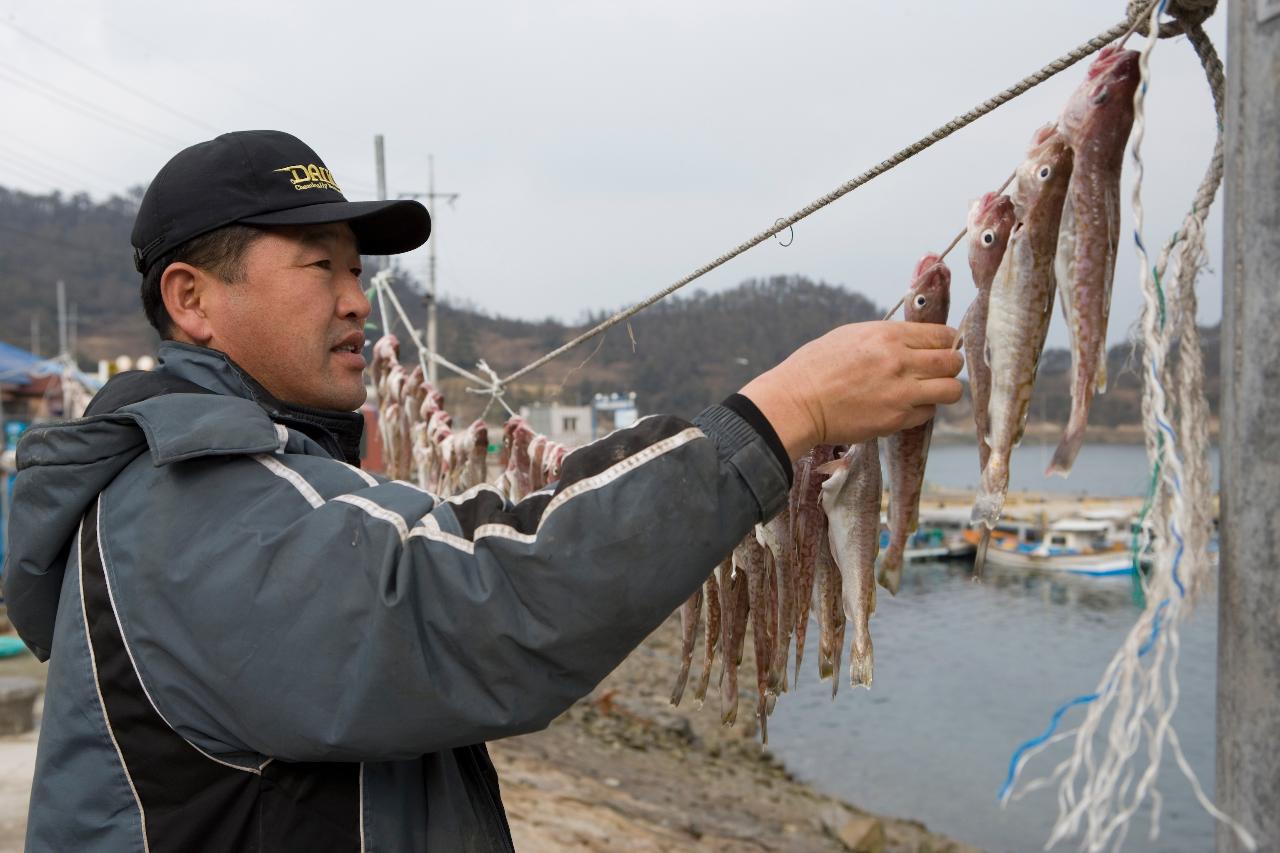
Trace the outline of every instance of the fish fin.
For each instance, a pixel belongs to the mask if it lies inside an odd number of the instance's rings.
[[[985,365],[990,369],[992,362],[990,340],[984,340],[984,344],[982,356]]]
[[[815,473],[823,474],[832,477],[850,468],[854,458],[854,454],[858,451],[858,446],[851,448],[843,455],[833,460],[823,464],[813,469]]]

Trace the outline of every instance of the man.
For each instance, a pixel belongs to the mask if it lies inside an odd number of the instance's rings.
[[[374,477],[357,468],[365,319],[371,310],[360,283],[359,254],[397,254],[423,244],[431,227],[424,207],[408,201],[347,203],[319,156],[287,133],[230,133],[181,152],[160,171],[141,204],[133,236],[146,313],[164,339],[156,372],[115,377],[97,396],[84,420],[29,430],[19,449],[11,548],[4,575],[11,618],[30,648],[51,663],[26,842],[32,851],[505,851],[512,844],[485,741],[542,728],[603,678],[700,583],[754,524],[773,515],[787,498],[792,460],[819,442],[851,443],[921,422],[960,394],[950,330],[904,323],[845,326],[812,343],[692,421],[653,416],[568,455],[560,482],[511,506],[493,489],[444,502],[408,484]]]

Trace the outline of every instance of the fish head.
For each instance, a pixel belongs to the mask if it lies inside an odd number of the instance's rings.
[[[904,315],[906,321],[945,324],[948,318],[951,274],[949,269],[936,253],[928,253],[917,263],[911,287],[905,303]]]
[[[1090,67],[1085,78],[1069,99],[1060,119],[1060,124],[1068,140],[1077,151],[1088,145],[1104,146],[1116,162],[1110,166],[1118,169],[1123,150],[1123,140],[1127,139],[1134,117],[1133,98],[1140,81],[1139,52],[1109,45],[1101,51]]]
[[[970,209],[966,226],[969,251],[969,262],[974,281],[980,288],[989,285],[1004,254],[1010,233],[1016,221],[1013,203],[1009,196],[990,192],[973,203]]]
[[[1011,197],[1013,203],[1016,222],[1010,234],[1016,235],[1036,211],[1055,205],[1060,209],[1063,202],[1073,166],[1073,152],[1064,135],[1056,125],[1048,125],[1036,131],[1026,158],[1018,167]]]

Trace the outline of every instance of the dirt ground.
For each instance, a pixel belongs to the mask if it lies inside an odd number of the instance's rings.
[[[751,707],[755,697],[744,689],[736,728],[720,726],[717,700],[698,711],[691,697],[677,710],[667,701],[677,671],[678,629],[674,619],[657,631],[593,692],[541,732],[490,744],[517,848],[522,853],[629,851],[852,851],[859,853],[980,853],[975,848],[929,833],[921,823],[873,816],[798,782],[760,745]],[[0,853],[20,853],[36,747],[36,733],[0,738]],[[0,661],[0,674],[43,676],[43,667],[30,658]],[[743,663],[742,683],[752,684],[749,663]],[[785,697],[776,713],[786,713]]]

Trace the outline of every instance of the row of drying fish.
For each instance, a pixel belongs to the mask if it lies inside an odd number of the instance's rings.
[[[512,415],[504,425],[502,446],[499,461],[502,471],[496,482],[499,489],[513,503],[518,502],[526,496],[559,480],[564,459],[568,452],[567,447],[535,432],[523,417]]]
[[[787,507],[744,539],[705,584],[681,607],[682,663],[671,701],[678,705],[687,686],[703,609],[706,613],[702,671],[693,693],[700,703],[706,698],[718,646],[722,721],[732,725],[738,713],[738,670],[749,625],[755,656],[757,707],[762,736],[767,742],[767,718],[781,692],[787,692],[791,642],[795,644],[793,684],[799,677],[811,612],[818,622],[818,678],[832,680],[832,695],[836,694],[847,625],[852,624],[849,670],[850,684],[870,687],[875,669],[869,621],[875,609],[876,581],[895,594],[899,588],[907,541],[918,525],[918,510],[933,420],[924,424],[848,448],[820,444],[795,464],[793,485]],[[906,307],[906,321],[946,324],[950,299],[950,271],[937,255],[926,255],[917,265]],[[888,470],[890,539],[877,572],[882,504],[881,444]]]
[[[376,388],[379,411],[379,430],[383,451],[384,472],[391,478],[412,481],[433,494],[446,496],[455,495],[487,480],[488,427],[482,419],[475,420],[463,433],[452,432],[453,417],[445,410],[443,394],[432,386],[420,365],[408,371],[399,361],[399,341],[393,334],[385,334],[375,343],[370,371]],[[495,484],[513,503],[559,479],[567,447],[535,432],[522,417],[512,416],[504,426],[502,446],[499,457],[501,471]]]
[[[488,444],[488,428],[483,420],[477,419],[465,431],[453,433],[452,417],[443,407],[443,396],[426,378],[421,364],[410,371],[399,362],[399,343],[395,335],[385,334],[374,345],[371,372],[377,392],[379,433],[382,443],[385,473],[391,478],[412,481],[433,494],[450,496],[485,481]]]
[[[1133,119],[1132,97],[1138,80],[1136,52],[1113,47],[1102,51],[1056,124],[1038,130],[1006,196],[990,192],[973,204],[967,219],[969,266],[979,294],[961,323],[978,437],[982,482],[972,521],[993,528],[1004,506],[1012,449],[1021,439],[1057,288],[1061,287],[1072,344],[1072,411],[1049,472],[1067,474],[1080,448],[1093,395],[1105,389],[1106,328],[1119,232],[1119,175],[1123,151]],[[790,503],[777,517],[758,527],[681,607],[682,661],[671,702],[680,703],[689,679],[700,625],[704,627],[702,669],[693,694],[702,703],[710,686],[717,649],[721,660],[718,678],[723,723],[732,725],[738,712],[738,673],[749,625],[755,651],[757,710],[763,738],[778,694],[786,692],[790,643],[796,642],[794,678],[798,678],[811,611],[819,625],[818,677],[831,678],[839,669],[847,623],[853,623],[849,670],[851,684],[870,686],[874,667],[869,620],[875,609],[876,581],[895,594],[899,587],[906,544],[916,527],[933,421],[849,448],[819,446],[797,462]],[[916,266],[905,305],[907,322],[947,323],[950,299],[950,271],[937,255],[926,255]],[[890,539],[883,556],[879,556],[882,490],[881,456],[888,474]]]

